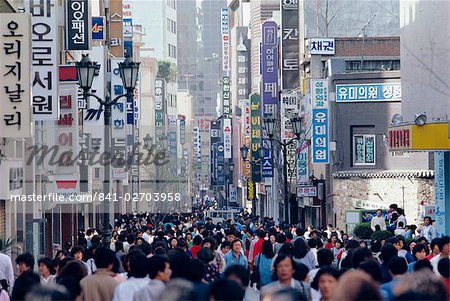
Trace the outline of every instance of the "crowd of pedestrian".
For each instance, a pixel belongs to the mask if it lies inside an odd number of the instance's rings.
[[[78,235],[76,247],[67,242],[54,258],[40,258],[35,269],[35,257],[29,253],[20,254],[15,261],[18,268],[18,277],[14,279],[10,257],[0,254],[0,300],[114,300],[146,301],[159,300],[306,300],[310,301],[347,300],[449,300],[450,278],[450,236],[437,237],[430,223],[425,222],[420,232],[407,226],[403,210],[396,208],[389,211],[389,219],[381,219],[381,210],[370,224],[377,231],[388,230],[392,234],[379,240],[366,241],[354,238],[328,224],[327,229],[316,229],[312,226],[303,229],[294,225],[276,224],[272,218],[260,218],[244,213],[234,220],[228,220],[215,224],[200,211],[190,214],[174,214],[165,216],[158,222],[155,214],[125,214],[115,221],[110,245],[103,244],[101,234],[95,229],[81,229]],[[399,234],[399,228],[406,231]]]

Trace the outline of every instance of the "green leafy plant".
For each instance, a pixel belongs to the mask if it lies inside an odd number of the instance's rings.
[[[373,231],[371,228],[370,223],[361,223],[356,226],[353,232],[353,234],[357,237],[361,239],[370,239],[373,232]]]
[[[168,82],[175,82],[176,80],[176,70],[174,64],[173,64],[169,61],[158,61],[158,68],[157,77],[165,79]]]
[[[8,253],[10,252],[14,253],[17,251],[16,240],[16,239],[10,237],[6,239],[0,239],[0,252],[3,253]]]
[[[370,238],[373,241],[378,240],[376,241],[384,240],[394,235],[393,234],[393,233],[389,231],[385,230],[381,231],[377,231],[372,234]]]

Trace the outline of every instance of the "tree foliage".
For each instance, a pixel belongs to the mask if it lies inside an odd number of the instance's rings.
[[[176,80],[176,70],[174,64],[169,61],[165,61],[161,60],[162,61],[158,61],[158,68],[157,77],[165,79],[168,82],[175,82]]]
[[[361,239],[370,239],[372,234],[373,234],[373,230],[371,228],[370,223],[361,223],[356,226],[353,232],[355,236]]]

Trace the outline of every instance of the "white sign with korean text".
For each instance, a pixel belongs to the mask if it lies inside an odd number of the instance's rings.
[[[31,137],[31,110],[30,81],[30,65],[31,58],[30,54],[31,18],[29,14],[17,14],[1,14],[0,21],[0,46],[3,50],[0,68],[1,75],[0,80],[0,137],[7,138],[22,138]]]
[[[311,55],[334,55],[335,53],[335,39],[333,38],[310,38],[308,41],[308,47]]]
[[[127,99],[122,96],[112,108],[112,119],[111,123],[112,127],[111,134],[112,132],[112,138],[126,138],[126,111]],[[120,75],[119,67],[118,63],[124,62],[124,58],[111,58],[111,97],[113,99],[119,95],[124,94],[125,92],[122,81]]]
[[[25,12],[31,13],[32,17],[32,63],[32,72],[31,77],[32,89],[33,121],[52,120],[57,120],[58,116],[58,68],[59,64],[58,41],[57,5],[56,0],[48,0],[44,1],[38,0],[24,0]]]
[[[227,118],[225,118],[223,123],[224,143],[224,158],[232,158],[232,145],[231,147],[232,141],[231,136],[232,134],[231,119]]]
[[[297,197],[313,197],[317,196],[317,188],[314,186],[297,186]]]
[[[230,70],[230,64],[229,55],[230,51],[229,30],[229,15],[228,10],[227,8],[223,8],[222,10],[221,8],[221,23],[222,45],[222,66],[224,71],[226,71]]]
[[[281,127],[281,139],[283,140],[287,139],[291,139],[295,137],[292,127],[291,121],[292,115],[298,112],[298,96],[295,94],[282,94],[281,111],[282,117],[281,115],[282,120]]]

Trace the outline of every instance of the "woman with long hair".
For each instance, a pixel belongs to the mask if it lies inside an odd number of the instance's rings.
[[[314,279],[311,284],[311,288],[319,291],[321,295],[321,301],[330,301],[338,286],[338,281],[340,274],[339,270],[329,267],[322,267],[317,273]]]
[[[294,245],[294,260],[298,263],[302,263],[306,265],[309,269],[310,270],[314,269],[316,267],[317,263],[316,259],[313,253],[309,248],[306,243],[303,239],[296,239]]]
[[[271,278],[272,274],[271,267],[272,261],[275,255],[271,241],[265,240],[262,245],[262,252],[256,256],[254,266],[254,271],[258,268],[260,277],[259,284],[261,287],[272,282]]]

